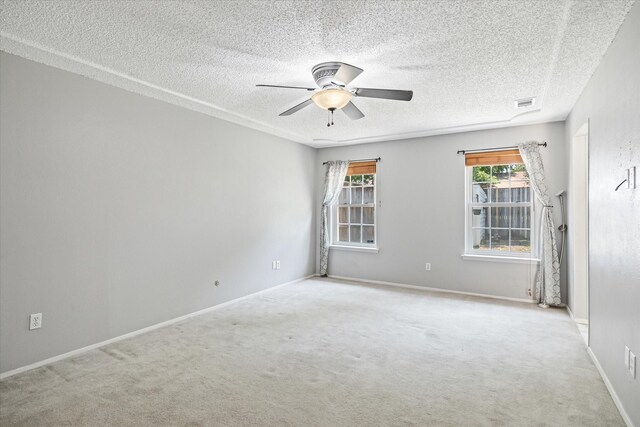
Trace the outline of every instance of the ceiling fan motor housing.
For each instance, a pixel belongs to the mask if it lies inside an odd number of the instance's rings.
[[[317,84],[321,88],[332,87],[336,86],[332,81],[339,68],[344,64],[340,62],[324,62],[317,65],[313,67],[312,72],[313,77]]]

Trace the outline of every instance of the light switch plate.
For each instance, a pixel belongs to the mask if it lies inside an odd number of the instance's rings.
[[[630,189],[635,189],[636,187],[636,167],[634,166],[628,169],[628,185]]]
[[[629,370],[633,378],[637,377],[636,376],[636,357],[634,353],[630,352],[629,363]]]
[[[624,363],[626,368],[629,369],[630,350],[628,346],[625,346],[624,353]]]

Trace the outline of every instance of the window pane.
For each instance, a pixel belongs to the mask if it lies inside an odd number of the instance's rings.
[[[526,230],[511,230],[511,251],[518,252],[529,253],[531,250],[530,231]]]
[[[529,181],[511,181],[511,192],[512,202],[530,202],[531,192],[530,193]]]
[[[339,204],[349,204],[349,189],[347,188],[343,188],[341,191],[339,199]]]
[[[493,178],[491,190],[491,202],[509,202],[509,175],[507,166],[492,166],[492,170]]]
[[[351,185],[353,186],[362,185],[363,180],[363,176],[361,175],[352,175],[351,178]]]
[[[495,251],[509,251],[509,230],[491,229],[491,249]]]
[[[475,207],[471,209],[472,215],[472,227],[489,227],[490,225],[489,223],[488,208]]]
[[[350,241],[358,243],[362,240],[360,240],[361,234],[361,226],[351,226],[350,229]]]
[[[513,164],[509,166],[510,173],[512,181],[513,180],[515,180],[528,179],[529,177],[524,164]]]
[[[351,207],[350,210],[350,223],[353,224],[361,224],[362,220],[361,213],[362,215],[362,208],[360,207]]]
[[[336,242],[346,243],[351,242],[356,243],[375,244],[375,199],[376,195],[375,190],[376,178],[376,174],[364,174],[362,175],[353,175],[345,177],[344,186],[340,194],[335,218],[338,224]],[[357,205],[370,205],[365,207]]]
[[[510,220],[509,222],[510,212],[510,208],[506,207],[491,207],[491,227],[494,228],[498,227],[503,228],[509,228]]]
[[[477,167],[473,167],[473,182],[491,182],[491,167],[489,166],[475,166]]]
[[[366,204],[370,204],[374,203],[374,188],[372,187],[365,187],[364,190],[363,203]]]
[[[489,190],[490,184],[486,183],[481,184],[473,184],[471,194],[472,199],[472,203],[489,203]]]
[[[492,187],[491,192],[491,198],[492,202],[498,203],[509,202],[509,188],[507,187],[504,188]]]
[[[349,227],[347,226],[339,226],[339,233],[338,240],[342,242],[348,242],[349,240],[349,236],[348,231],[349,233]]]
[[[361,221],[365,224],[374,224],[374,208],[372,207],[367,207],[363,208],[363,221]]]
[[[351,204],[362,204],[362,194],[363,190],[360,186],[360,188],[351,188]]]
[[[530,207],[513,207],[511,214],[512,215],[511,222],[511,228],[531,228],[530,213]]]
[[[473,228],[472,231],[472,245],[474,249],[486,250],[490,250],[489,235],[489,228]]]
[[[531,206],[506,207],[502,204],[511,203],[531,204],[533,197],[533,193],[530,187],[529,176],[523,164],[509,164],[507,165],[477,166],[472,168],[473,175],[470,184],[470,202],[477,206],[469,206],[471,218],[468,239],[470,245],[474,250],[502,252],[525,253],[531,253]],[[482,203],[489,203],[493,206],[483,208]]]
[[[340,207],[338,208],[339,216],[339,223],[348,223],[348,212],[349,208],[347,207]]]
[[[374,226],[363,226],[362,229],[363,237],[362,239],[363,243],[368,243],[372,244],[375,243],[374,232]]]
[[[509,173],[504,173],[502,174],[494,174],[496,179],[491,183],[491,202],[509,202]],[[495,168],[500,166],[494,166]]]
[[[497,183],[491,187],[491,203],[505,202],[509,202],[509,181],[502,181]]]
[[[509,170],[511,165],[493,165],[491,171],[492,175],[494,178],[494,180],[508,179],[509,174]]]

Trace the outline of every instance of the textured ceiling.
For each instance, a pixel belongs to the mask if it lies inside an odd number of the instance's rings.
[[[0,16],[2,50],[75,72],[112,84],[317,147],[348,144],[565,119],[611,42],[634,0],[546,0],[351,1],[21,1],[3,1]],[[409,102],[354,98],[354,103],[365,113],[365,118],[352,122],[341,112],[335,113],[336,126],[326,128],[326,111],[312,105],[291,116],[279,118],[278,114],[308,97],[309,92],[283,89],[255,88],[257,83],[314,86],[310,68],[319,62],[343,61],[365,69],[349,86],[414,90],[414,99]],[[524,109],[514,109],[513,100],[532,96],[539,97],[535,106]]]

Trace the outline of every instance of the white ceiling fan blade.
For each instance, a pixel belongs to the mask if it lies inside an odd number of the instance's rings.
[[[359,75],[363,72],[363,69],[347,64],[343,63],[338,70],[334,76],[332,80],[343,85],[347,85]]]
[[[401,90],[382,89],[364,88],[355,88],[353,92],[355,96],[364,97],[374,98],[395,100],[406,101],[410,101],[413,96],[413,91]]]
[[[291,108],[280,114],[278,115],[281,116],[287,116],[292,114],[302,109],[312,103],[313,103],[312,99],[308,99],[297,105]]]
[[[346,106],[342,108],[342,111],[352,120],[356,120],[360,119],[364,117],[364,114],[351,102],[349,102]]]

